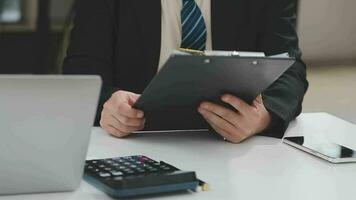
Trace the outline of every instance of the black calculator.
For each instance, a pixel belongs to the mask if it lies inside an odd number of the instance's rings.
[[[159,162],[142,155],[135,156],[132,156],[113,158],[94,160],[90,160],[86,161],[84,175],[84,179],[89,183],[111,196],[115,198],[123,198],[139,196],[152,194],[156,194],[186,190],[191,190],[195,191],[199,185],[199,181],[196,176],[195,172],[191,171],[183,171],[171,165],[161,161]]]

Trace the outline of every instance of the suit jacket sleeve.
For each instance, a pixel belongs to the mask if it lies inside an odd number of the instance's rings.
[[[119,89],[112,87],[113,83],[113,61],[115,38],[115,25],[111,3],[113,1],[105,0],[77,0],[75,7],[76,11],[76,16],[74,22],[74,26],[71,35],[70,45],[68,49],[67,56],[65,59],[63,69],[64,74],[87,74],[100,75],[103,80],[103,86],[100,98],[95,124],[98,125],[103,104],[111,95],[115,91]]]
[[[283,137],[284,133],[288,126],[289,122],[301,113],[302,107],[302,101],[308,87],[308,83],[306,79],[306,66],[301,59],[301,53],[298,46],[298,39],[295,27],[296,23],[296,9],[295,0],[269,0],[264,10],[263,24],[260,28],[258,43],[258,49],[263,52],[265,52],[269,55],[278,54],[287,52],[292,56],[296,58],[296,63],[288,70],[273,84],[262,94],[265,106],[272,116],[272,122],[270,126],[262,135],[277,137]]]

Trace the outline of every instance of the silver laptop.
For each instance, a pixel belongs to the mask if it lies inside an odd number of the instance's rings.
[[[81,181],[91,130],[94,120],[101,84],[101,77],[93,76],[41,76],[1,75],[0,80],[0,195],[10,194],[67,191],[76,189]]]

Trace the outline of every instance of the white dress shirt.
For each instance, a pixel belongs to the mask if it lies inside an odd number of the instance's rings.
[[[162,15],[161,18],[161,45],[160,58],[159,62],[158,71],[159,71],[168,59],[173,51],[179,48],[181,44],[182,27],[181,26],[181,10],[183,5],[182,0],[161,0]],[[207,29],[207,37],[206,50],[212,50],[211,22],[211,0],[195,0],[197,4],[201,10],[203,14]]]

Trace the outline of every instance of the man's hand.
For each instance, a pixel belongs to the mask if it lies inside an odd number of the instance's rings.
[[[110,134],[117,137],[124,137],[128,135],[133,132],[141,130],[144,128],[145,119],[144,118],[144,114],[142,111],[134,109],[132,107],[139,97],[140,95],[125,91],[119,91],[114,93],[110,99],[104,104],[103,110],[101,114],[101,119],[100,123],[101,127],[105,130]]]
[[[264,131],[268,127],[271,122],[271,117],[265,107],[261,96],[257,97],[253,102],[252,105],[249,105],[242,100],[231,95],[224,95],[221,100],[229,104],[234,107],[237,111],[226,108],[212,103],[206,102],[201,104],[198,110],[199,112],[215,130],[218,133],[227,140],[233,143],[239,143],[251,136]]]

